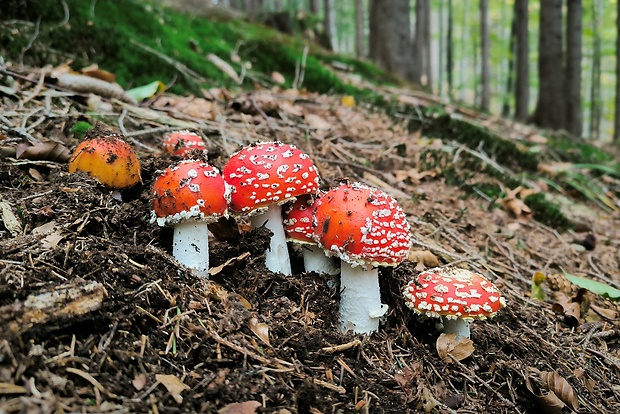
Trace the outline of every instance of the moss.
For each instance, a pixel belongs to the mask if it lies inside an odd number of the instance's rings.
[[[560,207],[547,199],[544,193],[537,193],[527,197],[524,201],[527,206],[532,210],[532,218],[553,228],[561,231],[566,230],[572,227],[571,222],[562,211]]]
[[[577,163],[586,163],[603,164],[613,162],[613,156],[604,150],[593,145],[585,141],[576,139],[562,134],[555,134],[550,136],[547,144],[551,154],[556,160]]]

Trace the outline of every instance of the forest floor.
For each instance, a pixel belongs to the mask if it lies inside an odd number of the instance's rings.
[[[620,217],[571,194],[566,195],[582,206],[581,232],[559,230],[530,219],[517,191],[499,203],[448,184],[445,168],[467,169],[467,154],[480,158],[484,153],[427,135],[424,127],[409,129],[408,119],[389,116],[379,108],[356,105],[342,97],[276,89],[232,94],[224,89],[208,90],[208,99],[165,95],[141,107],[112,100],[110,106],[87,106],[85,95],[59,90],[48,83],[41,70],[30,69],[1,91],[0,170],[0,412],[69,412],[370,413],[439,412],[443,413],[620,412],[620,363],[618,309],[616,303],[577,288],[564,278],[563,272],[585,276],[616,286],[619,282]],[[291,246],[293,278],[271,273],[264,267],[265,231],[248,231],[243,219],[228,220],[213,228],[210,280],[197,278],[171,257],[172,230],[149,223],[151,204],[150,190],[155,174],[175,160],[159,151],[165,132],[181,128],[194,129],[206,139],[210,162],[221,169],[231,152],[256,140],[278,140],[296,145],[314,159],[326,188],[344,177],[378,187],[398,200],[412,226],[413,246],[409,259],[396,268],[381,268],[381,295],[390,310],[379,332],[369,335],[341,334],[338,329],[339,290],[319,274],[304,273],[299,248]],[[509,303],[494,319],[472,323],[472,349],[446,348],[432,322],[419,319],[406,308],[401,295],[404,285],[423,268],[448,264],[467,267],[489,276],[499,288]],[[77,121],[95,121],[124,133],[140,156],[143,184],[122,193],[123,201],[85,175],[67,173],[67,153],[77,142],[70,132]],[[531,299],[532,277],[537,271],[545,274],[546,300]],[[408,104],[425,105],[424,97],[401,93]],[[483,172],[469,169],[470,181]],[[516,127],[501,124],[510,136]]]

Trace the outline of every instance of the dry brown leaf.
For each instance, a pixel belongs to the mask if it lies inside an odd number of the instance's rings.
[[[218,410],[218,414],[254,414],[258,408],[262,406],[260,402],[253,400],[249,401],[238,403],[233,403],[229,404]]]
[[[437,340],[436,345],[437,352],[441,359],[448,363],[453,363],[453,357],[456,361],[460,361],[470,356],[474,351],[473,341],[468,338],[461,336],[457,341],[455,333],[446,334],[442,333]]]
[[[22,232],[22,227],[21,223],[17,218],[13,212],[11,206],[8,202],[4,201],[0,201],[0,220],[3,222],[4,226],[14,238]]]
[[[16,151],[16,158],[20,159],[39,160],[51,161],[64,163],[68,161],[72,153],[64,145],[53,142],[45,142],[43,143],[39,143],[32,145],[28,143],[22,143],[17,146]]]
[[[299,105],[295,105],[287,101],[284,101],[280,103],[280,109],[287,115],[293,116],[296,117],[302,117],[304,114],[303,108]]]
[[[140,391],[141,390],[145,387],[147,382],[147,378],[145,374],[141,373],[136,375],[132,381],[132,384],[136,390]]]
[[[113,84],[116,80],[115,74],[105,70],[99,68],[97,64],[93,64],[88,66],[81,69],[80,73],[87,76],[102,80]]]
[[[315,114],[306,114],[304,117],[306,123],[310,128],[318,130],[328,130],[332,128],[332,126],[330,123],[320,116]]]
[[[564,407],[568,405],[576,411],[579,409],[579,401],[571,386],[565,379],[555,372],[540,371],[536,368],[528,367],[525,374],[525,380],[527,389],[531,392],[540,408],[547,414],[561,414]]]
[[[185,390],[191,389],[190,387],[182,382],[176,375],[156,374],[156,380],[160,382],[167,390],[173,398],[178,404],[182,403],[183,399],[181,393]]]
[[[559,174],[567,171],[572,168],[573,164],[568,162],[554,162],[552,163],[542,163],[538,164],[538,171],[541,173],[547,174],[551,176],[555,176]]]
[[[436,172],[432,171],[424,171],[420,172],[417,168],[411,168],[407,170],[398,170],[394,171],[395,177],[397,182],[405,181],[405,180],[409,179],[412,184],[416,184],[423,180],[423,179],[427,177],[431,177],[431,178],[436,176]]]
[[[438,258],[429,250],[411,250],[408,256],[408,260],[412,262],[416,262],[427,268],[437,267],[441,265]]]
[[[257,318],[251,318],[249,321],[249,326],[253,333],[263,342],[267,345],[270,345],[269,332],[269,327],[267,324],[258,322]]]
[[[271,73],[271,79],[275,82],[279,84],[284,84],[286,81],[285,77],[279,72],[275,71]]]
[[[234,262],[240,261],[248,257],[250,254],[249,252],[245,252],[240,255],[236,257],[228,259],[226,262],[218,266],[209,269],[208,274],[211,276],[215,275],[219,273],[225,268],[230,265]]]
[[[529,220],[531,217],[531,211],[529,207],[525,204],[521,198],[517,198],[521,193],[525,189],[520,186],[512,190],[507,191],[506,197],[502,199],[498,200],[502,205],[504,210],[509,212],[516,218],[520,220]]]
[[[239,77],[237,73],[232,66],[222,59],[214,54],[207,54],[207,60],[211,62],[219,69],[228,76],[236,83],[241,83],[241,79]]]
[[[0,395],[7,394],[24,394],[28,392],[28,391],[25,387],[9,383],[1,382],[0,385]]]
[[[573,410],[578,411],[579,407],[579,400],[572,387],[565,378],[555,372],[541,371],[540,375],[550,391],[554,392],[566,405],[570,406]]]
[[[55,248],[64,237],[63,235],[57,232],[50,234],[45,237],[41,240],[41,247],[44,249],[51,249]]]

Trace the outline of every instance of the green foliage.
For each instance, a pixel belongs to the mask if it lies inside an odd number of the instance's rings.
[[[546,198],[543,192],[527,196],[524,201],[531,210],[532,212],[532,217],[536,220],[553,228],[559,230],[565,230],[571,228],[571,222],[562,211],[560,207]]]
[[[599,282],[594,280],[570,274],[565,272],[564,274],[567,279],[572,283],[580,287],[588,290],[607,299],[614,301],[620,300],[620,290],[608,285]]]
[[[604,164],[613,161],[613,157],[607,152],[587,142],[563,135],[559,134],[555,134],[549,138],[547,145],[557,160],[578,163],[585,163]]]

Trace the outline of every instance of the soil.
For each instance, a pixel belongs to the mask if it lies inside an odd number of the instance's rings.
[[[617,286],[620,282],[617,233],[619,217],[588,205],[587,233],[560,232],[454,187],[441,173],[445,163],[466,167],[450,156],[428,167],[431,148],[441,154],[441,142],[424,136],[424,130],[407,131],[405,119],[391,118],[377,108],[346,105],[337,97],[290,91],[260,91],[232,96],[229,91],[209,90],[206,100],[167,96],[140,108],[113,101],[112,112],[86,110],[85,97],[36,85],[39,75],[33,69],[31,82],[21,81],[14,94],[2,96],[0,186],[3,209],[0,236],[0,412],[70,412],[371,413],[456,412],[461,413],[590,412],[603,413],[620,412],[620,365],[617,305],[599,296],[579,290],[562,276],[564,270]],[[177,160],[159,152],[164,133],[181,125],[198,131],[207,141],[210,162],[221,168],[232,151],[257,140],[278,140],[295,144],[314,158],[326,188],[342,177],[375,185],[397,198],[412,225],[413,245],[411,257],[396,268],[380,268],[382,300],[391,307],[379,332],[370,335],[340,334],[338,327],[339,290],[325,276],[304,272],[300,246],[291,246],[292,278],[266,270],[263,257],[270,235],[266,229],[250,231],[243,217],[227,219],[212,227],[210,280],[197,277],[171,257],[172,230],[150,223],[150,188],[158,170]],[[419,319],[404,305],[401,290],[422,268],[447,264],[470,268],[492,278],[509,303],[495,318],[472,323],[471,350],[461,343],[442,359],[437,350],[445,349],[434,320]],[[71,127],[83,119],[125,133],[139,155],[142,168],[142,184],[121,193],[122,199],[83,173],[68,174],[65,154],[58,157],[41,148],[19,158],[13,151],[23,141],[38,149],[40,142],[75,148]],[[534,272],[545,273],[545,301],[530,298]],[[472,353],[459,361],[458,352]]]

